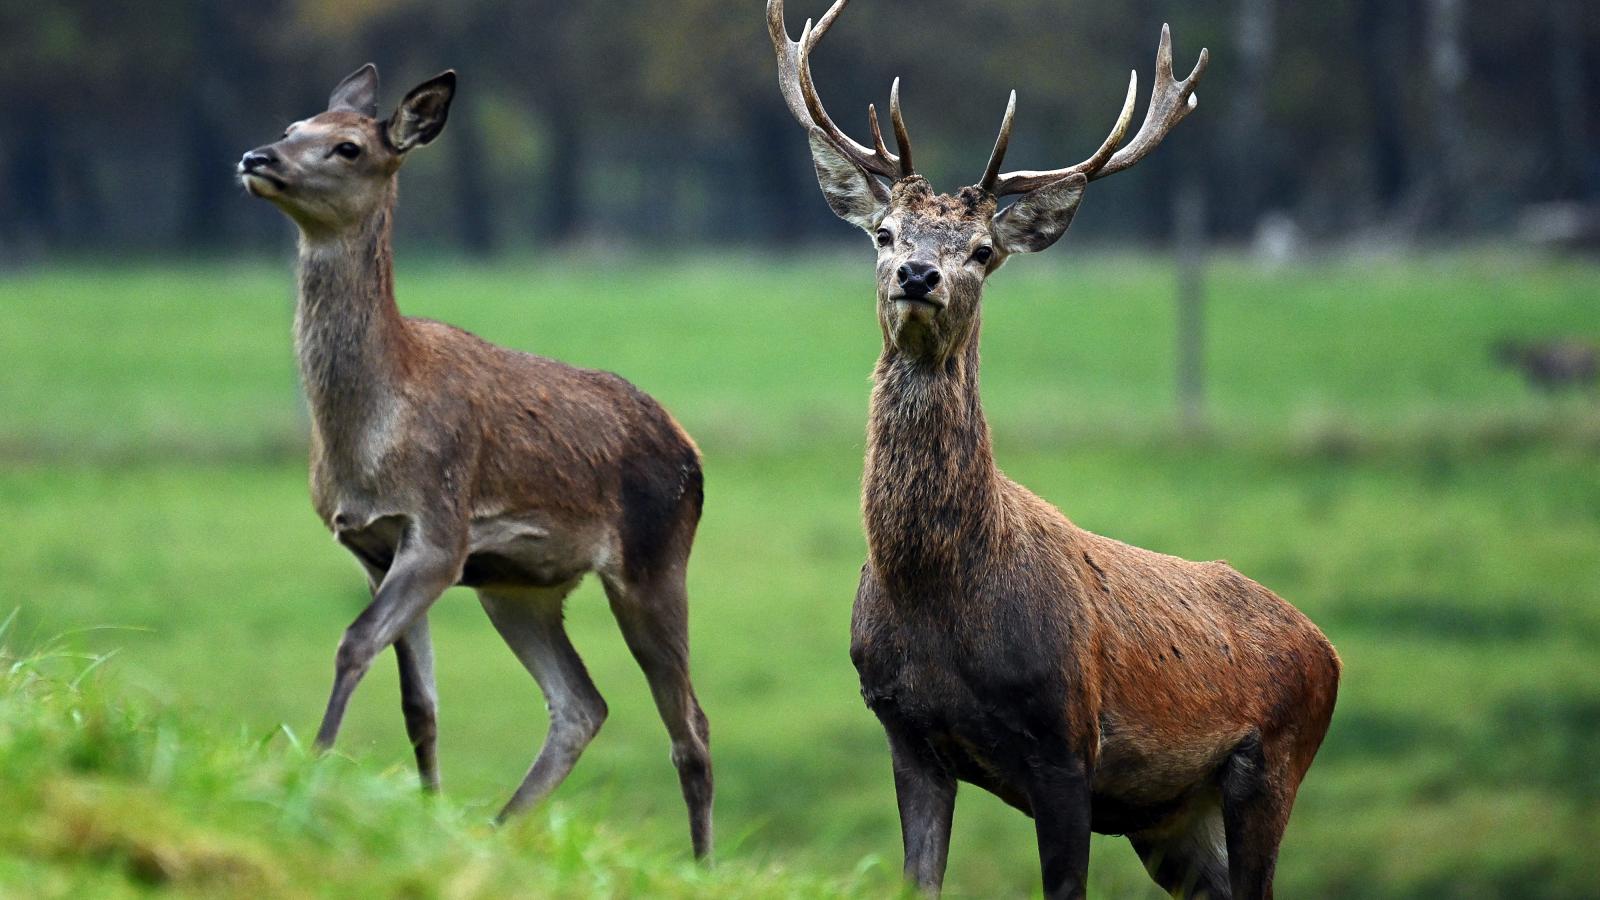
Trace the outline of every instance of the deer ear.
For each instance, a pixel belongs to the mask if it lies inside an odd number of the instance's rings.
[[[810,137],[813,159],[819,184],[831,209],[841,218],[869,232],[874,231],[882,220],[887,210],[890,198],[888,191],[883,184],[837,150],[823,135],[820,130],[812,128]]]
[[[401,153],[430,142],[443,130],[456,87],[456,74],[452,69],[447,71],[411,89],[386,124],[385,133],[390,144]]]
[[[376,98],[378,87],[378,73],[374,64],[368,63],[341,81],[333,90],[328,102],[328,111],[344,110],[353,111],[375,119],[377,114]]]
[[[994,216],[991,229],[997,242],[1006,253],[1037,252],[1048,248],[1064,234],[1078,209],[1088,180],[1083,174],[1074,174],[1055,182],[1037,188]]]

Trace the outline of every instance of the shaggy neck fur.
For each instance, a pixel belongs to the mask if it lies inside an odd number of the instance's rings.
[[[356,434],[374,415],[381,415],[404,368],[409,336],[393,296],[391,226],[396,190],[392,181],[384,201],[367,221],[345,233],[312,239],[302,231],[299,247],[299,294],[295,322],[297,351],[302,379],[318,432],[326,440],[338,444],[341,437]]]
[[[974,321],[971,338],[952,356],[940,362],[912,359],[887,344],[875,370],[862,501],[872,567],[896,601],[917,605],[940,603],[966,596],[996,541],[1001,520],[998,500],[1000,476],[994,466],[990,436],[979,398],[977,325]]]

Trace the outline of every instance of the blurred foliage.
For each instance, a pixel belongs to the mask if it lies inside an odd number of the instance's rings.
[[[1593,404],[1585,396],[1531,397],[1517,372],[1496,362],[1491,348],[1500,339],[1593,334],[1600,273],[1594,265],[1482,249],[1413,260],[1355,257],[1277,268],[1219,258],[1208,275],[1208,412],[1217,438],[1244,444],[1420,452],[1433,444],[1518,443],[1552,439],[1579,444],[1600,431]],[[859,441],[866,416],[865,380],[881,343],[872,307],[871,250],[866,241],[852,253],[818,258],[560,254],[464,267],[454,260],[398,255],[397,290],[403,311],[454,323],[497,342],[624,374],[668,404],[705,446],[770,450],[802,439]],[[59,452],[102,459],[298,456],[305,428],[290,335],[293,281],[286,264],[80,265],[0,278],[0,355],[9,365],[0,386],[0,450],[23,460],[52,459]],[[1167,435],[1172,422],[1173,266],[1147,255],[1087,252],[1068,239],[1050,253],[1013,260],[992,277],[986,292],[984,387],[993,427],[1004,439],[1035,447],[1110,435],[1137,441]]]
[[[385,72],[387,103],[411,83],[449,66],[461,71],[463,93],[447,139],[429,153],[428,174],[407,179],[404,234],[479,250],[539,240],[780,242],[845,234],[817,197],[801,134],[779,102],[761,0],[615,0],[607,3],[276,0],[158,0],[133,6],[96,0],[13,1],[0,6],[0,198],[0,260],[103,248],[258,247],[287,231],[266,209],[237,200],[231,162],[293,120],[316,112],[336,80],[370,58]],[[907,113],[923,166],[946,189],[975,179],[1011,87],[1020,90],[1020,114],[1011,159],[1026,169],[1066,164],[1088,154],[1110,126],[1130,67],[1148,88],[1160,22],[1173,21],[1178,66],[1186,71],[1202,45],[1214,54],[1199,110],[1155,157],[1097,194],[1078,229],[1107,237],[1163,235],[1175,182],[1198,179],[1210,192],[1213,225],[1223,236],[1247,237],[1266,212],[1287,212],[1314,238],[1377,230],[1389,241],[1505,229],[1518,206],[1540,200],[1594,198],[1600,178],[1599,121],[1588,98],[1600,97],[1600,13],[1586,0],[1463,7],[1459,28],[1435,28],[1461,0],[1401,4],[1371,0],[1311,4],[1154,0],[1115,4],[1030,0],[977,4],[948,0],[856,0],[816,55],[817,81],[841,124],[863,136],[867,101],[884,102],[891,77],[903,75]],[[1430,62],[1443,52],[1466,59],[1466,82],[1454,94]],[[789,0],[790,32],[826,9],[825,0]]]

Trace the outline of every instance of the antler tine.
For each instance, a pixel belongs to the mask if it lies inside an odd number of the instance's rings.
[[[814,85],[809,67],[809,53],[814,45],[812,20],[807,19],[800,38],[798,77],[801,98],[805,106],[810,122],[823,129],[832,140],[846,148],[867,152],[867,148],[861,146],[848,138],[835,124],[822,105]]]
[[[810,50],[821,37],[826,34],[850,0],[836,0],[818,21],[809,45],[805,49],[805,54],[809,55]]]
[[[1195,67],[1183,81],[1174,81],[1170,29],[1164,24],[1158,48],[1155,79],[1149,108],[1139,130],[1125,147],[1117,149],[1126,133],[1136,107],[1137,70],[1132,73],[1122,110],[1114,127],[1093,155],[1074,166],[1048,171],[1017,171],[998,176],[991,191],[996,197],[1026,192],[1074,174],[1081,174],[1093,181],[1129,168],[1150,153],[1198,103],[1193,91],[1210,60],[1208,50],[1202,49]]]
[[[1110,175],[1130,167],[1148,155],[1166,136],[1174,126],[1196,108],[1198,100],[1194,90],[1209,61],[1208,49],[1202,49],[1195,67],[1183,81],[1175,81],[1172,68],[1172,52],[1169,26],[1164,25],[1157,60],[1156,80],[1145,119],[1136,135],[1096,172],[1087,173],[1091,180]]]
[[[1120,145],[1127,132],[1137,106],[1137,87],[1138,83],[1137,70],[1131,70],[1129,83],[1124,103],[1114,126],[1100,146],[1090,158],[1079,164],[1077,168],[1087,174],[1099,172]]]
[[[789,39],[785,22],[783,0],[769,0],[767,7],[769,35],[778,62],[780,91],[793,116],[804,124],[809,124],[809,114],[798,89],[799,84],[798,73],[800,54],[800,44]]]
[[[891,156],[884,142],[874,104],[868,104],[868,114],[869,126],[873,140],[876,153],[886,158]]]
[[[1020,170],[997,176],[995,186],[988,189],[997,197],[1027,192],[1075,173],[1090,173],[1098,171],[1110,159],[1125,136],[1136,108],[1137,90],[1137,73],[1135,69],[1131,74],[1124,102],[1116,122],[1097,150],[1087,159],[1073,166],[1049,171]]]
[[[837,0],[815,24],[808,19],[798,42],[790,40],[785,26],[783,0],[768,0],[767,8],[769,32],[778,63],[780,89],[793,117],[809,130],[818,130],[827,141],[868,172],[893,180],[911,173],[909,159],[888,154],[880,136],[875,137],[876,148],[869,148],[853,140],[839,128],[825,110],[817,93],[809,68],[809,54],[820,39],[831,27],[850,0]],[[906,154],[909,143],[896,104],[892,99],[891,112],[902,154]],[[875,113],[869,108],[869,117],[875,121]]]
[[[998,181],[1000,168],[1009,144],[1016,110],[1017,98],[1016,90],[1012,90],[999,132],[983,177],[980,186],[983,190],[993,193]]]
[[[1159,40],[1156,67],[1156,79],[1157,83],[1173,81],[1172,54],[1170,31],[1170,23],[1164,23]]]
[[[900,155],[898,160],[900,177],[908,177],[915,173],[912,162],[909,135],[903,119],[899,97],[899,87],[900,81],[897,76],[893,81],[891,88],[890,106],[891,110],[891,121]]]

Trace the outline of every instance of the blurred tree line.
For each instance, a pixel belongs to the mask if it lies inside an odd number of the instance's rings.
[[[457,68],[462,85],[444,141],[419,154],[403,187],[402,237],[482,252],[543,242],[596,241],[782,244],[841,236],[815,188],[804,140],[779,99],[761,0],[610,0],[606,3],[382,0],[148,0],[137,5],[94,0],[2,0],[0,21],[0,260],[60,252],[276,249],[287,236],[280,218],[242,199],[231,172],[242,151],[274,139],[286,123],[322,110],[331,85],[366,60],[380,65],[384,105],[438,69]],[[1018,125],[1007,165],[1043,169],[1087,157],[1113,122],[1130,68],[1139,68],[1142,117],[1161,22],[1171,20],[1180,75],[1204,45],[1213,51],[1197,114],[1085,219],[1104,237],[1164,236],[1180,184],[1205,191],[1208,230],[1227,239],[1246,239],[1271,215],[1315,238],[1365,232],[1418,241],[1503,231],[1526,204],[1600,195],[1600,4],[1592,0],[1341,0],[1293,4],[1279,0],[1079,2],[1072,0],[856,0],[817,53],[813,70],[831,112],[862,140],[867,102],[885,105],[890,78],[899,74],[919,166],[944,190],[977,180],[1011,87],[1019,91]],[[826,9],[828,0],[788,0],[791,33]]]

